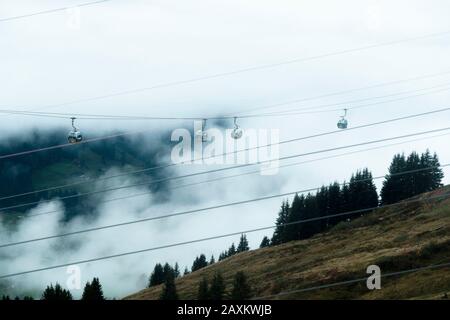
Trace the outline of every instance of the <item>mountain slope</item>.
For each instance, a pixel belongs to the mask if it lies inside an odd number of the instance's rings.
[[[308,240],[296,241],[277,246],[242,253],[234,256],[178,279],[176,283],[180,299],[196,299],[198,282],[204,277],[211,279],[214,273],[218,271],[222,272],[229,293],[234,274],[238,271],[245,271],[253,290],[254,297],[264,297],[284,292],[360,278],[367,277],[366,267],[373,264],[380,266],[382,273],[393,272],[436,264],[450,262],[450,187],[446,187],[417,197],[422,202],[406,203],[394,207],[377,210],[351,222],[341,223],[326,233],[320,234]],[[434,299],[450,295],[450,267],[391,277],[382,278],[382,290],[369,291],[364,282],[305,292],[282,295],[274,298],[283,299]],[[162,286],[156,286],[126,297],[125,299],[158,299]],[[448,193],[449,197],[434,198]]]
[[[5,158],[0,161],[0,175],[2,182],[0,186],[0,207],[4,208],[18,206],[3,212],[8,212],[8,220],[15,220],[20,214],[33,208],[37,205],[19,206],[25,203],[37,203],[42,200],[69,197],[62,201],[66,209],[66,218],[76,216],[83,212],[91,212],[95,210],[98,200],[92,197],[79,198],[70,196],[82,193],[91,192],[97,187],[95,183],[86,183],[86,181],[96,179],[105,175],[112,175],[111,170],[118,171],[135,171],[160,165],[160,153],[166,154],[170,145],[161,144],[155,136],[147,137],[143,135],[121,136],[114,132],[107,135],[111,136],[118,135],[114,138],[67,146],[65,130],[55,130],[31,132],[23,136],[12,136],[7,139],[0,140],[0,155]],[[123,176],[122,179],[139,179],[143,181],[161,178],[167,174],[166,169],[145,171],[140,174]],[[148,187],[155,193],[165,188],[164,182]],[[121,184],[121,178],[107,180],[111,187]],[[38,152],[26,153],[42,147],[46,152]],[[63,188],[52,189],[53,186],[69,185]],[[47,188],[50,190],[34,193],[33,191]],[[18,197],[13,196],[26,193]],[[104,189],[103,184],[98,185]]]

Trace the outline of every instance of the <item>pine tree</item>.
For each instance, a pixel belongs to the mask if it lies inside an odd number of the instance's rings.
[[[103,293],[102,287],[100,283],[99,279],[94,277],[92,281],[92,283],[87,282],[83,292],[81,300],[96,301],[101,301],[105,300]]]
[[[216,273],[213,278],[211,284],[209,292],[209,297],[213,300],[222,300],[225,292],[225,286],[223,278],[221,274],[220,273]]]
[[[373,177],[371,172],[366,168],[364,170],[359,170],[351,177],[349,185],[350,211],[357,211],[359,210],[377,207],[379,202],[376,187],[373,181]],[[345,216],[350,219],[363,215],[362,213],[353,213],[355,214]]]
[[[170,273],[166,279],[165,279],[161,295],[160,296],[160,300],[178,300],[178,296],[175,283],[175,279],[173,275],[173,273]]]
[[[161,264],[159,263],[157,264],[156,264],[152,273],[149,280],[149,287],[150,287],[161,284],[163,283],[165,279],[164,270]]]
[[[197,299],[200,300],[209,300],[210,296],[209,295],[209,287],[208,280],[204,277],[203,277],[199,284],[198,288],[198,292]]]
[[[328,187],[324,186],[322,186],[316,194],[316,199],[317,207],[318,213],[317,211],[318,216],[316,217],[321,217],[329,215],[330,208],[329,207],[329,191]],[[318,221],[317,220],[318,232],[320,232],[326,229],[327,225],[327,219],[323,219]]]
[[[236,254],[236,249],[234,243],[232,243],[232,244],[228,250],[227,255],[227,257],[230,257]]]
[[[444,177],[443,169],[440,167],[441,165],[437,154],[435,152],[427,164],[432,167],[434,167],[430,170],[431,172],[430,173],[431,177],[429,187],[430,191],[433,190],[437,189],[443,186],[442,181]]]
[[[184,276],[188,275],[190,272],[187,266],[186,266],[183,273]]]
[[[343,199],[343,193],[340,186],[338,182],[334,182],[334,183],[329,185],[328,190],[328,208],[327,215],[335,215],[339,213],[342,213]],[[334,217],[326,220],[326,227],[332,226],[336,224],[340,221],[338,217]]]
[[[221,261],[227,258],[228,256],[227,257],[227,252],[223,252],[221,253],[220,254],[218,260],[219,261]]]
[[[243,271],[239,271],[241,272],[237,272],[234,278],[233,284],[233,288],[231,294],[231,299],[234,300],[246,300],[250,298],[251,296],[251,288],[248,283],[247,278]]]
[[[405,171],[410,173],[405,174],[404,177],[406,180],[406,184],[402,187],[405,192],[405,198],[407,198],[420,193],[420,179],[422,175],[427,173],[425,171],[411,172],[416,170],[421,169],[421,160],[419,154],[416,152],[412,152],[407,158]]]
[[[180,271],[178,263],[176,261],[173,271],[175,278],[181,277],[180,276]]]
[[[212,255],[210,261],[209,260],[209,265],[211,265],[215,263],[216,262],[214,256],[215,255]]]
[[[167,277],[172,277],[176,278],[175,272],[173,268],[167,263],[165,263],[163,269],[163,280],[164,282]]]
[[[240,238],[240,240],[238,246],[236,250],[236,253],[240,253],[242,252],[249,251],[249,244],[245,234],[242,234]]]
[[[395,155],[389,168],[389,173],[386,177],[383,183],[383,187],[381,191],[381,203],[384,205],[394,203],[414,196],[418,194],[434,190],[442,186],[442,180],[444,176],[436,152],[432,156],[429,150],[420,155],[416,152],[412,152],[407,158],[403,155]]]
[[[46,288],[42,295],[42,300],[52,300],[56,301],[73,300],[72,296],[70,292],[70,291],[63,289],[57,282],[54,288],[52,284]]]
[[[315,195],[308,193],[304,200],[304,206],[300,220],[308,220],[317,218],[320,214]],[[309,238],[321,231],[321,224],[320,220],[315,222],[314,220],[299,224],[299,233],[300,239],[305,239]]]
[[[266,236],[264,236],[261,242],[260,247],[261,248],[269,247],[270,245],[270,241],[268,237]]]
[[[193,272],[201,269],[207,266],[208,264],[207,259],[206,261],[206,256],[203,254],[202,254],[194,260],[191,270]]]
[[[304,195],[300,195],[296,194],[293,199],[291,207],[287,209],[287,217],[285,221],[289,225],[284,226],[279,238],[282,243],[294,240],[300,239],[300,228],[298,222],[302,219],[302,215],[304,212],[304,199],[305,199]]]
[[[427,148],[426,152],[421,155],[420,162],[420,168],[425,170],[418,173],[419,177],[418,188],[417,192],[422,193],[432,191],[438,188],[442,187],[442,180],[444,176],[437,154],[435,152],[432,156],[430,152]]]
[[[90,282],[88,281],[85,286],[83,292],[81,300],[90,300],[91,294],[92,291]]]
[[[277,245],[285,242],[286,238],[286,236],[285,232],[286,228],[285,224],[288,222],[289,218],[289,213],[290,209],[289,202],[287,201],[283,201],[281,208],[279,212],[278,217],[276,221],[276,226],[271,242],[273,245]]]
[[[389,174],[385,177],[382,188],[381,193],[381,205],[391,204],[396,202],[407,197],[404,187],[406,185],[405,176],[398,174],[406,171],[406,159],[404,154],[396,154],[393,159],[390,165],[389,170]]]

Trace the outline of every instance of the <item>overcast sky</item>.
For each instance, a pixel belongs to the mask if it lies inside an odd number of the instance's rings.
[[[201,117],[237,113],[262,106],[442,72],[450,70],[450,34],[317,59],[104,99],[49,108],[56,104],[237,70],[244,68],[281,62],[450,30],[450,2],[443,0],[401,0],[391,1],[346,0],[342,1],[256,0],[176,1],[115,0],[80,9],[80,28],[68,25],[69,14],[65,11],[8,21],[0,22],[0,109],[28,110],[33,109],[52,112]],[[229,179],[219,185],[182,191],[182,197],[198,199],[197,207],[314,187],[337,180],[344,181],[357,168],[369,167],[375,175],[384,175],[394,153],[431,150],[438,153],[442,164],[450,162],[449,135],[303,165],[281,170],[277,176]],[[447,85],[449,89],[416,97],[354,110],[348,113],[350,127],[406,115],[450,107],[450,73],[444,75],[293,104],[267,110],[272,111],[329,104],[340,104],[332,108],[352,108],[348,101],[417,90]],[[181,218],[157,237],[142,236],[144,243],[133,237],[128,244],[119,243],[113,249],[118,252],[170,242],[269,225],[274,222],[281,199],[216,212],[212,217]],[[450,112],[293,143],[279,148],[283,156],[450,126]],[[279,129],[282,140],[334,130],[341,111],[327,113],[275,118],[243,119],[239,123],[245,128]],[[191,263],[194,256],[202,252],[216,254],[232,240],[226,239],[157,253],[143,256],[147,270],[157,261],[179,261],[182,266]],[[85,120],[77,123],[86,136],[97,136],[114,129],[133,130],[137,127],[163,129],[180,127],[181,123],[144,121],[136,123]],[[2,135],[28,132],[30,128],[70,127],[70,121],[0,115]],[[84,1],[21,1],[3,0],[0,4],[0,19],[65,6],[76,5]],[[105,286],[116,296],[134,291],[138,286],[123,285],[119,290],[111,283]],[[257,246],[265,232],[249,236],[252,247]],[[88,258],[106,251],[84,251],[77,258]],[[119,262],[110,261],[98,265],[108,269]],[[172,204],[175,209],[186,209],[180,201]],[[450,171],[446,169],[446,183],[450,182]],[[105,242],[113,238],[105,232]],[[47,273],[46,281],[56,274]],[[98,274],[98,268],[88,274]],[[181,167],[180,173],[190,169]],[[107,280],[113,282],[114,273]]]

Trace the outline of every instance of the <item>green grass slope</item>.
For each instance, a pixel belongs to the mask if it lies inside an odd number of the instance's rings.
[[[245,271],[253,290],[253,297],[265,297],[291,291],[365,277],[367,266],[375,264],[380,266],[382,273],[387,273],[442,263],[450,261],[450,186],[416,197],[425,201],[410,203],[405,203],[394,207],[377,210],[351,222],[342,223],[325,233],[320,234],[308,240],[296,241],[277,246],[250,251],[239,254],[177,279],[176,286],[181,299],[196,299],[198,282],[204,277],[211,279],[215,272],[220,271],[223,275],[227,285],[227,291],[230,292],[233,277],[237,271]],[[365,282],[356,283],[299,293],[294,293],[272,297],[274,299],[440,299],[450,294],[450,268],[444,268],[382,278],[382,289],[373,291],[367,289]],[[131,295],[124,299],[158,299],[162,286],[156,286]],[[449,197],[434,199],[429,198],[445,194]]]

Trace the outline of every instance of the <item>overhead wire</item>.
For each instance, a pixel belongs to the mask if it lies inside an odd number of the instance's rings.
[[[411,95],[395,99],[387,100],[355,107],[345,107],[349,110],[375,105],[389,103],[402,100],[441,92],[450,90],[450,83],[446,83],[425,88],[416,89],[377,96],[345,101],[336,103],[332,103],[306,107],[302,107],[285,110],[279,110],[274,112],[268,113],[253,114],[238,116],[227,115],[223,116],[218,116],[178,117],[138,115],[118,115],[96,114],[70,113],[40,112],[21,111],[6,109],[0,109],[0,113],[36,117],[44,117],[62,119],[69,119],[75,116],[77,120],[96,120],[121,121],[168,120],[184,121],[207,120],[230,120],[236,118],[245,119],[254,118],[279,117],[302,114],[329,113],[343,110],[342,108],[304,112],[302,113],[288,113],[294,111],[322,109],[326,107],[347,105],[353,103],[379,99],[402,95],[413,92],[417,92],[440,88],[440,89],[415,95]],[[286,102],[277,104],[280,106],[287,104],[291,104],[291,102]]]
[[[282,110],[270,113],[264,113],[260,114],[260,117],[280,117],[296,115],[315,114],[331,113],[341,111],[346,108],[349,111],[363,108],[405,100],[418,97],[449,91],[450,87],[444,88],[422,93],[411,95],[409,95],[397,98],[356,105],[352,105],[352,103],[378,99],[383,96],[370,98],[366,98],[350,101],[346,101],[338,103],[328,104],[319,105],[314,107],[297,108],[293,108],[286,110]],[[339,108],[320,110],[311,110],[316,108],[318,109],[327,107],[330,106],[342,106]],[[392,94],[391,95],[387,95],[384,97],[394,96],[400,94]],[[409,91],[412,92],[413,90]]]
[[[360,153],[403,144],[437,137],[448,136],[450,133],[438,135],[423,138],[410,140],[398,143],[391,144],[370,148],[355,151],[324,157],[309,160],[298,162],[281,165],[277,168],[281,169],[298,165],[303,164],[340,157],[348,155]],[[168,190],[172,190],[204,184],[248,175],[255,174],[271,170],[272,169],[260,168],[259,170],[255,170],[247,172],[224,176],[219,177],[186,184],[176,185],[168,188]],[[123,200],[148,195],[154,192],[152,191],[147,191],[140,193],[136,193],[129,195],[102,200],[97,203],[106,203]],[[31,214],[26,214],[27,218],[40,216],[55,213],[62,212],[59,210],[53,210],[55,211],[50,211]]]
[[[244,234],[246,234],[268,230],[276,228],[277,225],[273,225],[269,226],[256,228],[219,235],[180,242],[143,249],[99,257],[81,260],[50,266],[33,269],[0,275],[0,279],[4,279],[18,276],[28,274],[45,271],[61,268],[73,265],[83,264],[127,256],[153,251],[171,248],[191,244],[208,241]],[[301,220],[278,225],[282,227],[315,221],[319,221],[325,219],[329,219],[335,217],[367,211],[371,211],[377,209],[384,209],[416,202],[420,202],[429,200],[440,199],[449,197],[449,193],[444,195],[433,196],[426,199],[412,199],[388,205],[354,211],[350,213],[350,212],[331,215]]]
[[[347,128],[345,131],[341,130],[335,130],[328,132],[308,136],[300,138],[292,139],[284,141],[285,142],[276,143],[277,145],[302,140],[319,137],[331,134],[350,131],[379,125],[423,116],[448,111],[450,108],[441,108],[443,109],[434,110],[402,117],[395,118],[368,124]],[[76,144],[65,143],[65,144],[50,146],[24,151],[4,155],[0,155],[0,160],[9,158],[31,154],[38,152],[46,151],[61,148],[82,144],[104,140],[123,136],[133,134],[142,133],[149,130],[142,130],[140,131],[135,131],[124,133],[117,134],[104,137],[94,138],[82,141]],[[235,154],[239,152],[248,151],[261,148],[270,146],[276,144],[269,144],[265,145],[236,151],[227,154]],[[222,153],[224,154],[215,155],[209,158],[215,158],[220,156],[224,156],[228,153]],[[176,165],[174,164],[170,164],[164,167]],[[161,169],[161,167],[154,167],[157,169]],[[208,159],[208,158],[203,158],[203,160]]]
[[[253,300],[259,300],[279,297],[292,294],[308,292],[336,287],[346,285],[358,283],[362,282],[367,281],[367,277],[359,278],[331,283],[309,287],[304,288],[300,289],[286,291],[275,294],[263,296],[252,299]],[[402,275],[414,273],[424,271],[445,268],[450,267],[450,262],[445,262],[447,263],[443,263],[414,268],[399,271],[395,272],[385,273],[380,274],[380,278],[384,278]]]
[[[184,175],[183,177],[190,177],[204,174],[213,173],[257,165],[290,159],[300,157],[345,149],[383,142],[406,138],[427,134],[440,132],[450,130],[450,127],[419,132],[410,134],[375,140],[343,146],[324,149],[309,152],[271,159],[264,160],[253,163],[248,163],[230,167],[227,167]],[[15,209],[54,201],[70,199],[82,197],[113,191],[126,189],[139,186],[147,186],[152,184],[152,182],[142,182],[129,185],[115,187],[99,190],[71,195],[47,200],[37,201],[15,205],[0,208],[0,211]],[[173,177],[163,178],[156,181],[155,183],[179,179],[178,175]]]
[[[139,93],[151,90],[176,86],[224,77],[259,70],[269,69],[301,62],[306,62],[354,52],[363,51],[376,48],[414,41],[450,35],[450,31],[444,31],[442,32],[431,33],[419,36],[385,42],[348,49],[340,50],[319,55],[296,58],[279,62],[266,64],[238,69],[232,71],[228,71],[182,80],[174,81],[158,84],[152,86],[129,90],[126,90],[109,94],[100,95],[87,98],[79,99],[63,103],[54,104],[30,109],[27,111],[41,110],[76,104],[104,99],[114,97]]]
[[[52,239],[76,235],[125,226],[146,222],[188,215],[195,213],[206,212],[211,210],[215,210],[228,207],[263,201],[278,198],[289,196],[301,193],[311,192],[319,190],[321,186],[312,188],[288,192],[244,200],[228,203],[195,209],[177,212],[173,213],[127,221],[125,222],[95,227],[59,234],[9,243],[0,244],[0,248],[4,248],[9,247]],[[438,166],[434,166],[402,172],[390,174],[391,177],[401,176],[440,168],[449,167],[450,163]],[[386,177],[384,174],[380,176],[354,180],[359,183],[382,179]],[[381,207],[377,206],[369,209],[354,210],[350,213],[356,213],[370,211]],[[336,185],[343,186],[348,183],[340,183]],[[347,212],[340,215],[351,214]]]

